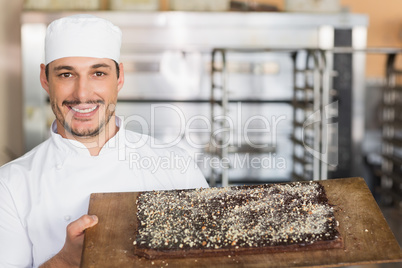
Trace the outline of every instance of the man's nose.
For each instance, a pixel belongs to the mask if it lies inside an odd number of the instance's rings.
[[[82,101],[86,101],[86,100],[90,99],[91,91],[91,86],[87,77],[82,77],[84,76],[80,77],[76,80],[74,92],[74,97]]]

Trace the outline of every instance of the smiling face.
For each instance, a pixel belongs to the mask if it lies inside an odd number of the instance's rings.
[[[116,66],[114,61],[110,59],[78,57],[67,57],[58,59],[50,63],[48,67],[48,77],[46,77],[45,65],[41,64],[41,82],[44,89],[48,92],[52,109],[56,117],[57,125],[59,134],[66,138],[73,136],[78,139],[83,138],[90,139],[98,136],[110,128],[115,130],[115,124],[114,115],[118,92],[122,87],[124,82],[123,67],[120,63],[120,74],[117,78]],[[111,137],[115,133],[110,133]]]

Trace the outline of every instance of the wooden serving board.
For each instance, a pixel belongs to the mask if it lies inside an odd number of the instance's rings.
[[[363,178],[349,178],[323,181],[319,182],[324,186],[330,203],[335,206],[335,217],[340,222],[339,230],[344,240],[344,249],[338,249],[246,255],[228,256],[220,257],[150,260],[133,255],[134,227],[136,223],[136,208],[135,201],[138,193],[100,193],[91,195],[88,213],[98,215],[99,223],[92,228],[86,230],[81,267],[146,267],[150,266],[161,267],[228,267],[239,266],[268,267],[311,266],[330,267],[350,265],[356,265],[402,261],[402,251],[390,229]]]

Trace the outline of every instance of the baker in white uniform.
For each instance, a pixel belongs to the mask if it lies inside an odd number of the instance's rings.
[[[81,256],[84,230],[98,223],[98,218],[94,215],[87,215],[90,194],[96,192],[108,192],[141,191],[208,187],[204,177],[189,156],[181,149],[174,147],[160,149],[152,148],[151,137],[132,132],[125,129],[123,120],[115,116],[115,107],[118,93],[123,86],[124,80],[123,66],[119,61],[121,41],[121,30],[108,21],[90,15],[77,15],[56,20],[48,27],[45,44],[45,64],[41,64],[40,82],[49,95],[52,109],[57,119],[52,124],[50,138],[23,156],[7,164],[0,168],[0,267],[78,267]]]

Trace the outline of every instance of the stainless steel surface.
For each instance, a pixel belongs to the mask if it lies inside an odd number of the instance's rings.
[[[328,25],[339,28],[345,27],[364,26],[368,26],[368,16],[364,14],[346,13],[316,14],[308,13],[292,13],[274,12],[270,13],[260,12],[256,13],[230,12],[216,12],[212,13],[206,12],[148,12],[98,11],[93,12],[87,11],[91,14],[94,14],[110,20],[122,27],[174,27],[179,28],[207,26],[215,25],[221,27],[235,28],[240,26],[264,28],[276,28],[279,26],[292,30],[291,28],[316,28],[324,25]],[[22,16],[22,23],[43,23],[47,24],[60,17],[78,13],[76,12],[31,12],[27,11]],[[165,43],[163,39],[159,43]]]

